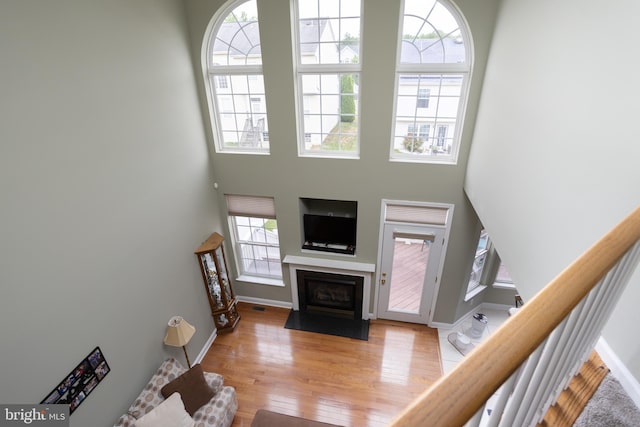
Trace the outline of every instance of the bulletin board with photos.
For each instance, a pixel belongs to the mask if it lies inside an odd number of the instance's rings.
[[[96,347],[92,352],[67,375],[59,385],[47,395],[48,396],[39,403],[44,404],[68,404],[71,415],[77,408],[95,388],[100,381],[105,377],[110,370],[110,368],[105,359],[100,347]]]

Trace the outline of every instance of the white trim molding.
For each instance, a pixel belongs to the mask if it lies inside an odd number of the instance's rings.
[[[595,347],[596,350],[611,372],[614,377],[618,380],[631,399],[632,399],[636,406],[640,407],[640,383],[636,380],[634,376],[614,352],[612,348],[608,344],[603,337],[600,337]]]
[[[212,333],[205,343],[195,360],[193,364],[194,365],[200,363],[206,355],[214,341],[217,336],[217,329],[214,328],[213,332]]]
[[[282,301],[267,299],[253,297],[241,296],[235,296],[239,302],[243,302],[251,304],[256,304],[260,305],[292,309],[292,303],[290,302]]]

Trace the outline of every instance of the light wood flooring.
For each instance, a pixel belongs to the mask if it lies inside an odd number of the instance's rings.
[[[345,426],[385,426],[408,404],[442,375],[442,368],[437,330],[424,326],[391,321],[371,320],[369,340],[365,341],[287,329],[283,328],[290,310],[245,303],[238,303],[241,319],[233,332],[219,335],[201,362],[203,369],[224,375],[225,383],[236,388],[239,408],[232,427],[249,426],[256,411],[261,408],[277,412]]]
[[[407,242],[397,238],[394,245],[393,272],[390,283],[391,288],[389,299],[389,308],[395,311],[407,311],[413,313],[418,313],[423,292],[424,280],[429,253],[429,244],[415,239]]]

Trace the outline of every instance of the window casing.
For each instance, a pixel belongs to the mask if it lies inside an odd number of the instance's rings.
[[[473,263],[472,270],[465,297],[465,302],[485,289],[490,285],[497,288],[516,289],[515,285],[504,263],[500,258],[487,232],[483,229],[481,232]]]
[[[359,154],[359,99],[358,94],[361,68],[360,64],[361,0],[294,0],[294,33],[296,62],[298,127],[299,156],[358,158]]]
[[[390,159],[401,161],[442,163],[456,164],[464,112],[466,104],[472,52],[470,36],[463,18],[456,8],[445,0],[404,0],[397,63],[393,130],[390,154]],[[407,138],[411,139],[410,128],[419,123],[428,123],[432,132],[429,143],[407,144]]]
[[[207,94],[213,126],[216,151],[255,154],[269,154],[268,126],[262,65],[258,18],[258,14],[255,0],[232,2],[212,20],[212,27],[206,49]]]
[[[234,254],[240,280],[269,284],[282,285],[282,270],[277,223],[273,198],[263,197],[232,195],[226,195],[227,206]]]
[[[482,230],[477,246],[473,264],[470,278],[467,289],[466,296],[467,294],[466,301],[476,294],[484,287],[481,285],[484,269],[487,263],[487,259],[490,243],[488,235],[486,231]]]
[[[503,288],[515,289],[515,285],[513,280],[504,262],[500,261],[495,278],[493,285],[494,287]]]

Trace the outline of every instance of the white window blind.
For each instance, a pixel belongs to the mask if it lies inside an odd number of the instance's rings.
[[[274,199],[271,197],[253,196],[232,195],[225,195],[228,213],[231,216],[236,216],[253,217],[275,219],[276,217]]]
[[[446,225],[449,208],[423,206],[388,204],[386,206],[385,221],[391,222],[415,223],[420,224]]]
[[[396,239],[409,239],[426,241],[433,242],[435,241],[435,236],[431,234],[420,234],[414,233],[398,232],[394,232],[392,236]]]

